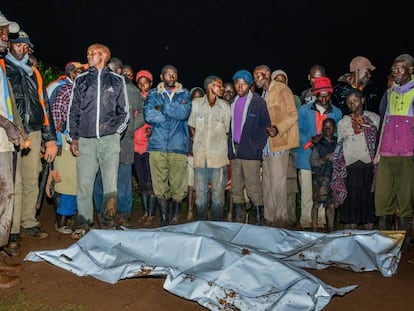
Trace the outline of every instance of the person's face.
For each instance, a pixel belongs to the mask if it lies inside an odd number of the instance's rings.
[[[121,74],[122,72],[122,68],[113,63],[109,63],[108,66],[110,69],[112,71],[118,74]]]
[[[314,82],[314,81],[316,78],[324,76],[324,74],[318,69],[314,70],[312,70],[308,76],[309,81],[313,88]]]
[[[26,43],[11,43],[10,46],[9,52],[18,60],[22,60],[24,56],[28,53],[29,49],[29,45]]]
[[[332,138],[334,135],[336,129],[335,128],[335,124],[334,126],[333,122],[327,121],[329,122],[324,122],[323,125],[322,132],[325,137]]]
[[[286,81],[286,77],[282,74],[278,74],[274,79],[274,80],[282,83],[287,84]]]
[[[216,96],[222,97],[223,95],[223,89],[224,91],[223,85],[223,81],[221,80],[214,80],[209,86],[209,88],[211,88],[213,94]]]
[[[6,53],[8,46],[8,42],[9,26],[7,25],[5,26],[0,26],[0,53],[2,54]]]
[[[148,92],[150,89],[152,85],[152,82],[146,77],[140,77],[137,82],[137,86],[140,91],[143,92]]]
[[[238,96],[242,97],[247,95],[249,91],[250,87],[248,83],[244,80],[242,79],[238,79],[237,81],[236,79],[234,86],[235,84],[235,90]]]
[[[75,69],[69,72],[69,77],[72,81],[76,80],[74,79],[83,72],[82,68],[75,68]]]
[[[161,79],[164,83],[165,87],[169,88],[173,88],[174,87],[176,82],[177,82],[178,76],[177,72],[175,70],[171,69],[167,69],[166,71],[162,73],[160,77]]]
[[[363,99],[360,97],[354,94],[352,94],[348,96],[347,101],[347,106],[352,113],[361,113],[363,110]]]
[[[227,101],[227,102],[231,102],[235,96],[236,94],[234,87],[232,84],[227,83],[224,87],[223,92],[223,96],[222,94],[223,99]]]
[[[263,88],[270,80],[271,73],[266,70],[263,68],[258,68],[254,70],[253,74],[255,85],[259,88]]]
[[[87,54],[88,64],[90,67],[94,67],[98,69],[102,69],[105,65],[105,55],[104,55],[102,50],[97,48],[92,47],[87,50]]]
[[[134,76],[134,74],[131,68],[123,68],[122,73],[123,75],[131,81],[133,80]]]
[[[411,80],[411,76],[413,69],[408,67],[408,65],[403,61],[397,61],[395,62],[394,62],[391,68],[392,74],[393,79],[395,83],[399,85],[403,85],[407,83]]]
[[[200,90],[196,90],[192,92],[191,96],[191,100],[193,100],[197,98],[200,98],[204,96],[202,92]]]
[[[358,75],[358,79],[359,83],[363,86],[366,86],[372,76],[371,71],[368,69],[362,69],[364,70],[359,70],[356,74]]]
[[[327,91],[322,91],[316,95],[317,100],[319,104],[323,107],[325,107],[327,106],[329,101],[331,97],[331,93]]]

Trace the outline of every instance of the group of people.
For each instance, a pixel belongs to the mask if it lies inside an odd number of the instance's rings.
[[[257,65],[252,73],[244,69],[235,72],[230,83],[215,75],[206,76],[202,86],[188,90],[178,81],[178,68],[169,64],[161,68],[160,81],[156,86],[152,73],[144,69],[135,74],[132,67],[112,56],[109,48],[97,42],[87,48],[87,64],[71,61],[65,67],[65,75],[45,87],[40,72],[33,63],[33,45],[27,33],[19,29],[19,25],[0,14],[0,162],[1,172],[0,247],[11,256],[19,253],[22,233],[38,239],[48,238],[37,219],[39,180],[43,162],[53,166],[46,185],[46,192],[56,207],[56,231],[80,239],[93,226],[110,229],[130,226],[132,207],[132,177],[136,176],[142,201],[143,214],[139,221],[146,225],[153,225],[158,206],[160,226],[179,223],[183,200],[188,199],[188,219],[245,222],[249,209],[254,209],[254,224],[286,228],[319,229],[335,230],[336,214],[347,229],[355,229],[362,224],[365,229],[406,230],[403,251],[408,247],[412,230],[414,181],[414,110],[414,58],[406,53],[396,57],[391,66],[392,82],[381,99],[370,87],[370,77],[375,68],[367,58],[358,55],[350,63],[350,70],[334,86],[321,65],[311,66],[308,76],[310,87],[297,96],[288,85],[288,75],[281,69],[273,71],[266,65]],[[18,285],[21,265],[10,265],[0,260],[0,289]],[[300,215],[297,214],[297,195],[300,191]],[[224,215],[225,205],[229,211],[229,218]]]

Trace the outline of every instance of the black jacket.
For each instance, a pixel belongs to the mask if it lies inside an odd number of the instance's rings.
[[[346,115],[350,113],[350,111],[347,106],[346,102],[346,98],[350,90],[354,87],[348,82],[340,81],[333,88],[334,92],[332,96],[332,103],[337,107],[341,109],[343,115]],[[370,81],[364,89],[363,93],[365,100],[364,109],[372,112],[379,113],[379,100],[378,95],[374,87]]]
[[[106,67],[100,71],[93,67],[87,71],[80,75],[75,79],[72,92],[68,116],[68,125],[70,138],[77,140],[81,137],[88,138],[98,138],[116,133],[121,133],[126,129],[129,119],[129,108],[125,82],[123,77],[114,73]]]
[[[31,77],[22,69],[17,66],[6,59],[6,69],[7,75],[13,90],[14,96],[16,101],[16,105],[23,123],[24,131],[28,133],[41,130],[43,141],[47,141],[56,140],[56,134],[53,121],[49,109],[48,100],[46,91],[42,86],[45,105],[44,110],[40,102],[38,92],[38,82],[34,73]],[[49,121],[49,125],[45,125],[45,113]]]

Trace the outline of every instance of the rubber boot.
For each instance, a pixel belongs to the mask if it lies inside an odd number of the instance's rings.
[[[149,198],[151,198],[147,195],[142,194],[141,196],[143,211],[143,216],[138,219],[138,223],[145,222],[147,218],[149,215]]]
[[[255,211],[256,221],[255,225],[262,226],[264,225],[264,206],[255,206]]]
[[[394,219],[393,215],[385,215],[383,216],[379,216],[378,219],[378,229],[381,230],[393,230],[393,217]]]
[[[208,219],[207,211],[207,207],[206,205],[200,206],[196,204],[196,217],[197,221],[207,221]]]
[[[148,211],[147,209],[148,216],[145,220],[144,224],[147,225],[153,225],[153,222],[155,218],[156,212],[157,201],[157,197],[154,195],[150,195],[148,201]]]
[[[171,224],[178,224],[179,220],[181,206],[181,202],[173,201],[172,204],[172,211],[171,216],[172,214]]]
[[[412,226],[413,222],[413,218],[411,217],[399,217],[398,220],[398,230],[405,231],[405,236],[402,247],[401,248],[401,252],[404,253],[407,251],[410,243],[411,238]]]
[[[243,211],[244,209],[244,203],[234,203],[233,206],[232,221],[235,222],[244,223]]]
[[[158,199],[158,203],[160,211],[160,226],[165,226],[169,225],[169,217],[168,208],[169,203],[167,200],[163,199]]]
[[[317,232],[318,226],[318,213],[319,205],[321,204],[317,203],[319,204],[313,204],[311,211],[311,215],[312,229],[314,232]]]
[[[193,190],[194,188],[189,186],[188,189],[187,201],[188,209],[187,217],[187,221],[192,221],[194,218],[194,214],[195,196],[195,191]]]
[[[327,222],[326,220],[328,232],[331,232],[335,230],[335,206],[333,205],[328,205],[328,206],[326,209],[326,214]]]

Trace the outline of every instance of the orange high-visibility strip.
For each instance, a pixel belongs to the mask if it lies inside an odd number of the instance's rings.
[[[2,67],[4,72],[6,73],[6,67],[4,59],[2,59],[4,58],[0,59],[0,66]]]
[[[43,92],[43,81],[41,75],[39,71],[36,67],[32,66],[32,68],[36,76],[36,78],[38,86],[37,92],[39,97],[39,100],[41,104],[43,110],[44,116],[44,120],[43,125],[45,126],[49,126],[50,124],[48,116],[47,116],[45,104]]]

